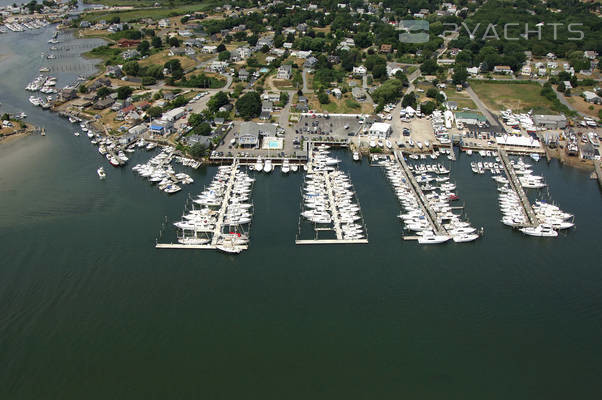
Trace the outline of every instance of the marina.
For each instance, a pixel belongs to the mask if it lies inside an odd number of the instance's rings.
[[[178,229],[178,243],[174,244],[162,243],[157,242],[155,247],[159,249],[215,249],[228,253],[236,254],[248,249],[249,235],[253,205],[249,201],[254,179],[249,177],[246,173],[240,170],[238,163],[235,159],[231,166],[219,166],[218,171],[211,184],[198,196],[191,201],[192,207],[186,210],[181,221],[173,223]]]
[[[331,157],[328,152],[329,146],[325,144],[316,145],[310,144],[310,151],[306,177],[301,193],[303,200],[301,204],[301,214],[298,226],[296,244],[368,244],[367,232],[357,197],[350,180],[346,174],[335,167],[341,161]],[[307,220],[312,226],[314,236],[313,239],[301,239],[303,220]],[[327,238],[319,237],[321,233],[334,233],[335,238]]]

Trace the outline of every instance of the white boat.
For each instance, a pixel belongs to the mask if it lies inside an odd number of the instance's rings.
[[[293,172],[297,172],[299,167],[298,164],[292,164],[291,167],[291,171]]]
[[[353,159],[354,161],[358,161],[360,160],[360,156],[358,152],[354,152],[353,155]]]
[[[392,143],[388,140],[385,141],[386,146],[388,149],[392,149]]]
[[[267,159],[264,164],[263,171],[264,169],[264,172],[268,173],[272,171],[272,164],[271,159]]]
[[[74,136],[79,137],[80,135],[80,133],[76,131],[75,133],[74,131]]]
[[[259,157],[256,161],[255,166],[255,170],[259,171],[263,170],[263,163],[261,159],[261,157]]]
[[[283,161],[282,167],[281,168],[283,173],[288,173],[290,170],[290,166],[288,158]]]
[[[446,242],[450,239],[450,237],[446,235],[436,235],[431,231],[423,231],[422,235],[418,237],[418,243],[421,244],[438,244]]]
[[[527,235],[541,237],[557,237],[558,233],[549,226],[542,224],[534,227],[525,227],[520,229],[520,231]]]
[[[97,169],[97,173],[100,179],[105,179],[106,175],[106,174],[102,166]]]
[[[475,240],[479,238],[479,234],[461,234],[459,235],[454,235],[452,238],[454,242],[459,243],[470,242]]]

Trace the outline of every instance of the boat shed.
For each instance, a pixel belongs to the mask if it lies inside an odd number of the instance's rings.
[[[533,115],[533,121],[536,126],[541,127],[548,129],[562,129],[566,128],[567,124],[567,118],[563,115]]]

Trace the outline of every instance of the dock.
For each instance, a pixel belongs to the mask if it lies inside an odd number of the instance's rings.
[[[507,153],[504,149],[498,147],[498,153],[507,177],[510,182],[512,188],[518,195],[525,213],[530,223],[526,226],[536,226],[540,223],[531,205],[511,163]]]
[[[298,239],[294,241],[296,245],[305,245],[328,244],[369,244],[368,239],[354,239],[350,240],[340,239],[312,239],[302,240]]]
[[[410,185],[415,193],[419,204],[424,214],[428,220],[435,233],[439,235],[447,235],[447,231],[443,227],[439,221],[436,214],[430,205],[423,192],[406,162],[402,151],[395,152],[396,161],[401,165],[404,174],[410,183]]]
[[[599,160],[595,160],[594,163],[594,167],[598,182],[600,187],[602,188],[602,168],[601,161]]]
[[[207,232],[212,235],[209,243],[196,245],[192,244],[170,243],[162,243],[156,242],[155,248],[160,249],[188,249],[211,250],[218,248],[218,241],[222,235],[222,230],[224,226],[225,215],[227,210],[238,170],[238,161],[234,159],[222,201],[219,207],[218,215],[215,227],[212,231]],[[242,244],[240,245],[244,250],[248,249],[248,244]]]
[[[333,226],[337,239],[338,240],[342,240],[343,235],[342,234],[341,226],[336,205],[334,193],[332,189],[332,184],[331,180],[330,175],[326,170],[323,174],[325,179],[328,195],[330,207],[333,219]]]

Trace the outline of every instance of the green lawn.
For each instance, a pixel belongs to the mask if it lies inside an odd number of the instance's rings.
[[[532,109],[535,113],[555,114],[553,103],[539,94],[543,88],[535,82],[522,84],[514,83],[493,83],[472,81],[470,85],[475,92],[488,108],[499,111],[509,109],[518,112],[526,112]]]

